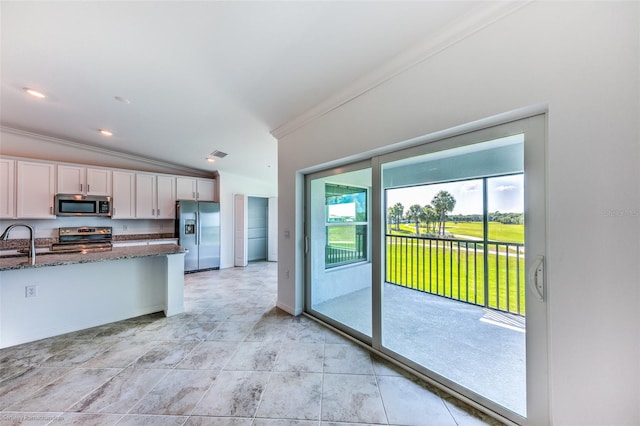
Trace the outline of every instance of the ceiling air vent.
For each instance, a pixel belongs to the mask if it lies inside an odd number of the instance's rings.
[[[218,150],[214,150],[210,155],[211,156],[219,158],[223,158],[227,156],[228,154],[224,152]]]

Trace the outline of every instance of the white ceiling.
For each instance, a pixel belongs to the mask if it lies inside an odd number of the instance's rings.
[[[221,170],[275,183],[277,176],[277,142],[270,132],[291,121],[393,59],[402,52],[445,31],[447,27],[490,4],[476,1],[374,2],[206,2],[133,1],[129,2],[0,2],[1,23],[1,60],[0,125],[201,170]],[[230,155],[209,165],[204,158],[216,148]],[[26,87],[38,88],[49,96],[43,100],[34,99],[22,90]],[[103,127],[115,133],[108,139],[97,132]],[[113,99],[117,96],[129,99],[130,105]]]

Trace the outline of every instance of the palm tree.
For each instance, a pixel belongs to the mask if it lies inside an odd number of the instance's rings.
[[[437,193],[432,200],[433,207],[439,216],[439,234],[444,236],[445,232],[445,220],[446,214],[454,209],[456,202],[455,198],[447,191],[444,190]]]
[[[396,230],[399,230],[399,225],[400,221],[404,214],[404,206],[400,203],[398,202],[393,206],[388,209],[388,216],[391,222],[395,222],[396,226]]]
[[[423,207],[423,220],[426,225],[426,229],[427,233],[435,233],[435,225],[438,219],[438,214],[435,210],[431,205],[427,205]]]
[[[415,232],[416,236],[419,236],[419,225],[423,211],[422,207],[417,204],[415,204],[410,206],[408,211],[407,213],[407,217],[411,220],[415,222]]]

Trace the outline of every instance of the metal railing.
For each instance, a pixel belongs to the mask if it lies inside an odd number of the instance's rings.
[[[366,234],[358,233],[355,236],[354,247],[346,247],[334,245],[325,245],[325,266],[329,268],[356,262],[366,260],[367,258],[367,249]]]
[[[477,241],[457,239],[409,236],[386,234],[386,282],[448,298],[524,316],[525,312],[525,281],[524,244],[493,241]]]

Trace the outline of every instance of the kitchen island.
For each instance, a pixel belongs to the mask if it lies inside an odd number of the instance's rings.
[[[142,246],[116,247],[110,251],[87,253],[37,254],[35,265],[30,265],[25,256],[14,256],[0,257],[0,348],[6,347],[155,312],[163,311],[167,317],[184,312],[183,292],[184,278],[184,249],[174,244],[143,245]]]

